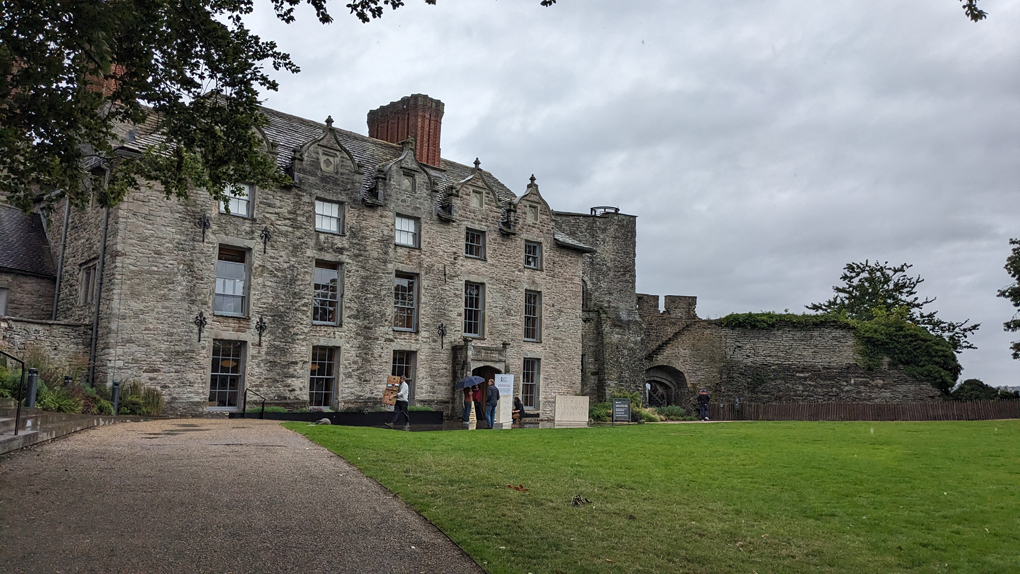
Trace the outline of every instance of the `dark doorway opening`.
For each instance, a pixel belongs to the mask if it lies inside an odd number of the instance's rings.
[[[672,405],[681,405],[686,403],[689,396],[689,392],[687,380],[684,374],[676,368],[664,365],[650,368],[645,374],[648,407],[662,407]]]

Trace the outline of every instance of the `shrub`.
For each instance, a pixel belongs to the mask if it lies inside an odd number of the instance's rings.
[[[659,407],[655,409],[656,413],[664,420],[673,421],[685,420],[687,414],[686,410],[678,405],[671,405],[663,407]]]
[[[654,409],[639,409],[640,416],[640,420],[646,422],[658,422],[661,420],[659,416]]]
[[[432,407],[424,405],[416,405],[412,406],[409,406],[408,409],[409,412],[431,412],[434,410]]]
[[[265,412],[270,413],[284,413],[289,412],[285,407],[277,405],[270,405],[265,407]],[[261,409],[260,403],[248,403],[246,406],[246,413],[257,413],[262,412],[262,407]]]
[[[599,402],[597,403],[590,403],[589,408],[589,419],[595,422],[609,422],[612,409],[612,403],[608,402]]]

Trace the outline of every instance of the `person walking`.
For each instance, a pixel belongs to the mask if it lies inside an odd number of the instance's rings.
[[[709,421],[708,410],[708,405],[710,401],[710,395],[708,394],[706,389],[702,389],[697,397],[697,401],[699,405],[700,412],[700,416],[701,420],[705,421]]]
[[[480,421],[484,420],[483,397],[482,389],[479,385],[475,385],[472,389],[473,393],[472,396],[475,409],[476,421]]]
[[[408,403],[409,387],[404,377],[401,377],[401,383],[396,398],[393,421],[385,425],[394,429],[402,414],[406,421],[404,429],[410,431],[410,421],[408,409]]]
[[[499,390],[495,385],[494,379],[489,379],[486,397],[486,404],[485,417],[490,429],[494,428],[495,409],[496,409],[500,396]]]
[[[473,401],[472,392],[471,388],[464,387],[463,392],[463,397],[464,407],[462,413],[462,419],[463,423],[468,424],[470,421],[470,415]]]

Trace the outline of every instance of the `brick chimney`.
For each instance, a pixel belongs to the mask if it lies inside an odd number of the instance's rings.
[[[441,122],[444,111],[444,104],[440,101],[423,94],[415,94],[368,112],[368,128],[370,137],[397,144],[410,137],[415,137],[415,156],[419,162],[436,167],[440,166],[440,140]]]

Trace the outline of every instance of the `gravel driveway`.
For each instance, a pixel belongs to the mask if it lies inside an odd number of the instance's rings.
[[[339,457],[270,421],[244,420],[178,419],[104,426],[0,457],[0,572],[92,572],[482,572],[478,565],[436,528],[401,501]]]

